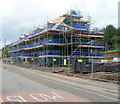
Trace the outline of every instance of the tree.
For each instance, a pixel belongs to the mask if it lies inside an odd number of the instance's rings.
[[[117,31],[117,35],[114,37],[117,39],[114,40],[115,44],[116,47],[114,48],[120,50],[120,28],[118,28]]]
[[[115,49],[119,50],[120,48],[120,36],[114,36],[112,39],[114,44],[113,47]]]
[[[114,49],[115,49],[119,50],[120,48],[120,28],[117,29],[117,34],[116,35],[112,37],[112,40],[114,45]]]
[[[110,49],[115,49],[119,46],[117,46],[119,41],[118,37],[119,39],[118,31],[120,30],[116,29],[113,25],[110,25],[106,26],[106,27],[104,31],[105,41],[106,42],[108,47],[110,47]]]
[[[6,46],[2,48],[2,58],[4,58],[9,57],[9,53],[10,47],[11,46],[7,45]]]
[[[117,35],[119,35],[120,37],[120,28],[118,28]]]

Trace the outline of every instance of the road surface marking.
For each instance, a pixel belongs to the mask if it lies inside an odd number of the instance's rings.
[[[68,85],[63,85],[69,87],[70,87],[75,89],[84,91],[90,93],[100,96],[110,99],[118,101],[119,100],[111,97],[105,96],[101,94],[96,93],[89,91],[84,90],[79,88],[72,87]],[[31,73],[33,73],[39,75],[39,76],[43,76],[44,75],[41,75],[32,71],[32,72],[28,72]],[[108,93],[109,92],[102,92],[104,93]],[[109,93],[110,94],[112,95],[114,94]],[[29,70],[31,71],[32,70],[28,69]],[[56,82],[56,83],[60,84],[57,82]],[[47,80],[49,80],[48,78]],[[101,92],[100,90],[99,92]],[[22,70],[23,70],[23,69],[22,68]],[[25,71],[25,70],[24,69],[24,71]],[[46,76],[44,76],[44,77],[45,77]],[[52,81],[52,80],[51,79],[51,81]],[[97,89],[97,91],[98,91],[98,90]]]
[[[86,92],[94,94],[99,96],[106,97],[106,98],[118,101],[118,99],[113,98],[106,96],[96,93],[90,91],[86,91],[84,90]],[[83,89],[76,88],[69,86],[67,86],[78,90],[83,90]],[[66,86],[66,85],[65,84],[65,86]]]
[[[38,91],[26,92],[21,93],[7,94],[0,95],[1,102],[91,102],[89,101],[79,97],[65,92],[60,90],[48,89],[50,90],[42,90]]]
[[[0,96],[0,104],[3,102],[2,98]]]
[[[5,98],[9,101],[20,102],[28,102],[23,98],[21,97],[23,96],[18,95],[16,96],[8,96]],[[16,98],[17,98],[17,99],[16,100]]]
[[[61,96],[56,93],[51,91],[51,93],[55,94],[53,96],[49,96],[43,93],[37,94],[30,94],[30,96],[38,101],[43,102],[45,102],[49,100],[50,99],[56,100],[59,99],[63,99],[65,98]],[[38,96],[44,99],[44,100],[39,99],[36,97],[34,96]]]

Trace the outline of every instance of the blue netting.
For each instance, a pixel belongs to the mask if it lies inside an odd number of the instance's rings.
[[[94,42],[89,45],[93,46],[105,46],[105,44],[103,43]]]
[[[81,43],[86,45],[95,46],[105,46],[105,43],[99,42],[95,42],[83,41],[80,42],[80,40],[77,40],[72,43],[74,44],[80,44]]]
[[[52,24],[47,27],[50,29],[52,29],[55,24]]]
[[[22,41],[24,39],[20,39],[10,44],[10,46],[12,46]]]
[[[39,56],[48,55],[60,55],[58,51],[50,50],[52,51],[45,51],[47,52],[43,51],[38,53]]]
[[[63,43],[63,41],[58,39],[47,39],[43,41],[39,41],[35,43],[30,43],[32,44],[25,45],[11,49],[10,51],[12,51],[21,49],[25,48],[29,48],[37,46],[42,45],[49,43]],[[72,43],[74,44],[80,44],[80,43],[92,46],[105,46],[105,44],[101,42],[97,43],[99,42],[91,42],[85,41],[79,42],[81,41],[77,40]]]
[[[45,51],[39,52],[27,53],[15,54],[11,54],[10,57],[17,57],[21,56],[26,57],[35,57],[47,55],[59,55],[61,54],[57,51],[53,50],[49,51]],[[102,53],[96,53],[82,52],[75,52],[73,55],[79,56],[77,55],[86,56],[93,56],[102,57],[105,55]]]
[[[79,15],[75,12],[77,11],[72,11],[71,14],[74,15]]]
[[[73,55],[77,55],[86,56],[92,56],[103,57],[105,55],[102,53],[95,53],[83,52],[76,52],[74,53],[73,54]]]
[[[104,34],[104,29],[94,29],[89,33],[93,34],[100,33],[100,34]]]
[[[26,45],[20,46],[9,50],[12,51],[17,50],[25,48],[29,48],[37,46],[42,45],[49,43],[63,43],[63,41],[58,39],[47,39],[43,41],[39,41],[35,43],[33,43]]]
[[[99,32],[104,32],[104,30],[102,29],[100,29]]]
[[[84,24],[75,23],[71,23],[71,26],[77,29],[84,29],[88,30],[88,27]]]
[[[48,29],[52,29],[55,24],[51,24],[47,26],[43,28],[42,28],[39,30],[37,30],[30,34],[26,36],[22,39],[19,39],[19,40],[12,43],[9,45],[11,46],[15,45],[21,41],[26,40],[28,37],[36,34],[46,30]]]
[[[56,29],[62,30],[63,27],[65,30],[70,30],[70,28],[67,28],[69,27],[59,25]]]

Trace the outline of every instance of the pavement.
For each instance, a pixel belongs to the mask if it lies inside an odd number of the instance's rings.
[[[116,84],[109,83],[105,82],[101,82],[92,80],[87,80],[79,78],[70,77],[70,76],[61,75],[53,73],[46,72],[34,70],[32,69],[24,68],[16,66],[4,64],[1,64],[2,68],[0,70],[0,76],[2,80],[0,80],[0,85],[2,85],[0,88],[0,92],[1,96],[0,100],[3,101],[10,102],[8,101],[29,102],[74,102],[118,102],[118,85]]]

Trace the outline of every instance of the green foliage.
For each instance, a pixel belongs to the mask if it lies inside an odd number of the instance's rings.
[[[117,36],[120,36],[120,28],[118,28],[117,32]]]
[[[6,46],[2,48],[2,58],[4,58],[9,57],[9,53],[10,47],[11,46],[7,45]]]
[[[107,28],[104,29],[105,43],[106,42],[108,47],[110,47],[110,49],[120,49],[120,44],[119,46],[120,40],[120,29],[116,29],[113,25],[109,25],[105,27]]]

